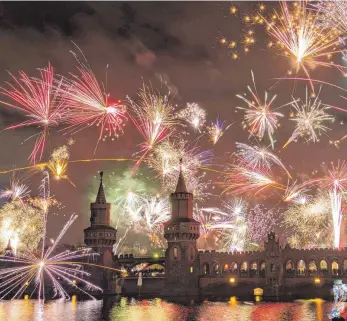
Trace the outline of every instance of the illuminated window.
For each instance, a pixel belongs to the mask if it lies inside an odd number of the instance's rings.
[[[190,268],[190,273],[193,273],[194,271],[194,269],[192,265]]]
[[[241,271],[247,271],[248,269],[248,263],[247,262],[243,262],[241,265]]]
[[[323,270],[327,270],[328,267],[327,262],[327,261],[323,259],[323,260],[320,261],[320,269]]]
[[[177,259],[178,257],[178,250],[176,247],[173,249],[173,253],[174,259]]]

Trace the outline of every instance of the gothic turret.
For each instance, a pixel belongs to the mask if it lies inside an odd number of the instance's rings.
[[[11,244],[11,240],[9,238],[7,246],[5,250],[5,256],[12,256],[10,257],[14,256],[14,254],[13,249]]]
[[[100,183],[98,191],[95,202],[90,204],[90,208],[91,214],[90,221],[91,225],[88,228],[84,229],[84,243],[89,247],[90,247],[100,254],[102,263],[105,265],[110,265],[112,260],[112,252],[113,246],[116,241],[116,229],[110,226],[110,216],[111,204],[107,203],[103,185],[103,172],[100,172]],[[108,249],[107,260],[104,254],[106,250]],[[105,262],[105,260],[109,261],[111,262]]]
[[[200,223],[193,219],[193,194],[188,192],[183,174],[182,161],[181,158],[178,180],[175,192],[170,195],[171,207],[171,220],[165,224],[164,231],[164,236],[169,244],[165,254],[166,269],[165,278],[165,294],[171,295],[182,294],[190,294],[198,292],[198,280],[199,270],[198,253],[196,241],[200,234]]]

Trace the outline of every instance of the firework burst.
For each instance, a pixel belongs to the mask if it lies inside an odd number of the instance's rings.
[[[267,91],[265,94],[264,102],[261,101],[257,92],[253,71],[252,74],[252,78],[254,89],[249,86],[247,87],[251,95],[251,100],[241,95],[237,95],[237,97],[244,101],[247,105],[247,107],[237,107],[237,108],[245,111],[244,121],[245,127],[247,127],[250,133],[250,136],[255,136],[262,140],[264,136],[266,132],[273,148],[274,146],[274,140],[273,135],[275,130],[278,126],[278,118],[284,115],[273,110],[273,103],[277,96],[275,95],[269,99]],[[286,106],[285,105],[281,106],[276,109]]]
[[[321,192],[309,201],[303,203],[293,202],[283,214],[283,225],[289,234],[288,241],[291,246],[295,248],[311,248],[330,245],[332,240],[330,231],[331,225],[331,215],[329,215],[331,210],[329,195]]]
[[[35,164],[37,159],[41,160],[44,152],[47,138],[51,128],[56,127],[65,119],[66,113],[66,106],[64,96],[61,94],[62,80],[58,81],[54,80],[54,72],[53,68],[50,64],[45,68],[40,70],[41,79],[32,78],[20,70],[18,79],[10,73],[14,83],[6,82],[8,88],[0,87],[0,93],[10,99],[11,102],[0,101],[5,105],[20,111],[29,119],[21,123],[7,127],[5,130],[13,129],[30,126],[35,126],[40,129],[40,132],[30,137],[36,137],[34,148],[29,158],[31,162]]]
[[[66,290],[63,285],[63,283],[67,284],[71,287],[75,288],[92,298],[93,298],[87,291],[101,291],[103,290],[84,279],[91,274],[82,270],[82,265],[76,261],[97,255],[88,249],[69,251],[69,250],[59,253],[54,253],[58,244],[68,229],[78,216],[73,214],[52,245],[46,249],[44,239],[42,243],[42,251],[38,250],[32,252],[25,250],[13,256],[1,256],[0,261],[12,267],[1,269],[0,274],[3,280],[0,286],[0,299],[4,299],[10,296],[14,299],[19,298],[30,285],[33,284],[33,290],[31,296],[37,290],[39,299],[45,299],[45,277],[52,283],[54,291],[53,297],[57,297],[66,299],[70,298]],[[81,288],[82,284],[86,289]]]
[[[194,129],[200,132],[201,132],[202,127],[205,125],[206,121],[206,111],[202,108],[196,103],[187,103],[187,107],[177,113],[177,118],[178,118],[189,123]]]
[[[114,137],[118,138],[123,131],[127,117],[126,106],[119,101],[114,101],[109,98],[109,94],[105,92],[102,85],[97,80],[90,67],[80,62],[77,68],[79,75],[71,74],[71,78],[64,81],[64,92],[69,109],[66,122],[69,124],[66,129],[69,132],[75,133],[87,127],[96,126],[100,128],[98,142],[103,138],[110,137]]]
[[[142,156],[138,163],[138,165],[147,154],[151,150],[159,143],[171,136],[173,134],[176,123],[173,114],[173,107],[170,102],[169,95],[162,96],[158,93],[153,91],[151,87],[143,86],[139,94],[138,93],[139,98],[136,102],[128,98],[129,106],[135,115],[132,119],[135,125],[144,138],[144,142],[140,145]]]
[[[225,175],[226,177],[225,181],[222,185],[224,186],[224,193],[230,193],[235,195],[239,195],[249,193],[253,193],[257,194],[266,188],[270,186],[275,187],[279,187],[278,183],[275,182],[271,177],[268,171],[264,168],[260,169],[254,169],[250,167],[235,164],[230,166]]]
[[[277,18],[275,23],[265,19],[267,24],[267,30],[271,37],[278,42],[278,47],[281,52],[293,62],[293,66],[298,74],[301,69],[310,80],[309,70],[320,66],[327,67],[334,67],[344,72],[345,67],[340,65],[335,64],[329,59],[335,54],[343,52],[338,49],[340,46],[338,35],[335,28],[326,28],[318,23],[320,15],[320,11],[310,10],[307,6],[307,1],[300,1],[298,5],[294,5],[290,9],[287,2],[281,1],[281,13],[273,12]],[[313,92],[314,90],[313,83],[310,81]]]
[[[161,179],[162,185],[165,191],[172,192],[175,188],[179,173],[180,166],[179,161],[181,158],[184,160],[182,168],[187,182],[187,187],[193,194],[194,192],[196,198],[203,198],[206,190],[207,184],[203,182],[204,173],[200,174],[199,169],[205,166],[210,165],[213,158],[213,155],[211,151],[201,151],[200,147],[195,144],[192,148],[185,140],[166,140],[155,148],[147,160],[148,166],[156,171],[157,175]]]
[[[22,201],[29,196],[30,192],[29,187],[23,183],[21,182],[22,181],[14,176],[13,177],[10,182],[10,186],[11,187],[0,190],[0,199],[1,199],[5,201],[13,201],[20,200]]]
[[[256,146],[250,146],[246,144],[240,143],[236,143],[236,147],[238,148],[237,155],[241,158],[241,162],[254,169],[259,168],[265,168],[269,171],[274,163],[279,166],[286,172],[289,177],[291,177],[288,171],[280,159],[274,154],[269,152],[268,148],[264,148]]]
[[[294,121],[296,124],[295,130],[284,146],[284,147],[288,146],[291,142],[295,141],[300,137],[304,138],[307,142],[311,142],[315,143],[319,141],[319,136],[326,133],[330,128],[325,125],[327,121],[331,123],[336,119],[334,117],[325,112],[330,108],[323,104],[322,104],[317,95],[314,99],[310,98],[309,97],[307,89],[306,90],[306,98],[304,102],[299,101],[297,100],[292,102],[292,106],[293,106],[295,110],[293,116],[290,120]]]
[[[212,122],[210,126],[207,126],[207,131],[209,138],[210,141],[215,145],[224,134],[226,131],[232,124],[228,125],[227,126],[225,121],[220,121],[217,117],[216,121]]]

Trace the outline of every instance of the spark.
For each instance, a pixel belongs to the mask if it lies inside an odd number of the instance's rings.
[[[187,103],[187,105],[185,109],[183,109],[177,113],[177,118],[178,118],[187,122],[196,130],[200,132],[206,121],[206,111],[200,106],[196,103]]]
[[[222,185],[225,187],[224,193],[231,193],[235,195],[238,195],[246,193],[253,193],[257,194],[265,188],[270,186],[280,188],[278,184],[273,180],[268,172],[265,168],[259,169],[254,169],[250,167],[234,164],[227,170],[225,176],[226,176],[225,181]]]
[[[319,2],[311,7],[315,8],[319,13],[319,22],[324,28],[336,31],[338,32],[340,37],[344,38],[347,34],[347,24],[345,20],[346,15],[347,11],[347,4],[345,1],[335,0],[329,1],[317,1]]]
[[[286,187],[284,198],[283,196],[283,201],[286,202],[293,202],[297,204],[303,204],[307,203],[308,199],[308,197],[304,194],[309,191],[308,187],[304,184],[298,184],[295,180],[290,186],[288,183],[287,189]]]
[[[0,190],[0,199],[7,201],[13,201],[20,200],[22,201],[29,196],[30,192],[30,190],[28,186],[23,183],[22,184],[20,179],[13,176],[10,183],[10,187]]]
[[[333,244],[335,248],[339,248],[340,244],[341,223],[342,221],[342,210],[343,212],[342,205],[342,197],[340,193],[339,194],[335,188],[334,190],[329,192],[329,194],[331,202],[331,210],[333,227],[334,233],[334,237]]]
[[[56,248],[61,239],[71,225],[76,219],[78,215],[72,215],[61,231],[56,239],[50,247],[45,248],[44,237],[42,244],[42,251],[38,250],[34,251],[24,250],[18,253],[14,256],[1,256],[0,261],[12,267],[6,268],[0,270],[0,275],[3,281],[0,285],[0,299],[5,299],[10,296],[14,299],[19,298],[33,283],[31,296],[37,290],[39,299],[45,299],[45,292],[44,279],[46,278],[52,283],[53,289],[53,298],[57,297],[66,299],[70,298],[62,282],[77,289],[89,297],[94,299],[94,297],[86,291],[101,291],[103,290],[84,279],[91,274],[82,269],[83,262],[79,263],[75,260],[85,260],[96,255],[88,249],[75,250],[71,251],[67,250],[56,254]],[[82,284],[85,289],[81,288]]]
[[[270,170],[273,164],[280,166],[287,174],[291,179],[291,176],[286,168],[282,162],[277,156],[267,150],[269,149],[267,148],[255,146],[250,146],[246,144],[240,143],[235,143],[238,150],[236,154],[241,158],[241,163],[245,163],[248,166],[255,169],[258,168],[265,168],[268,170]]]
[[[157,146],[149,156],[147,160],[147,165],[157,173],[157,177],[161,179],[162,184],[164,191],[172,192],[175,188],[179,173],[179,159],[183,158],[183,165],[182,169],[185,176],[188,190],[194,194],[196,198],[200,198],[204,197],[204,191],[207,187],[207,184],[202,182],[202,178],[206,175],[204,173],[200,174],[199,169],[204,166],[210,165],[213,159],[213,155],[210,150],[204,151],[196,144],[192,145],[183,140],[166,140]]]
[[[209,138],[210,141],[215,145],[219,140],[225,133],[226,131],[232,124],[228,125],[227,126],[225,121],[220,121],[218,117],[215,122],[214,120],[209,127],[208,125],[207,127],[207,131]]]
[[[70,155],[69,146],[65,145],[64,145],[57,148],[53,151],[47,164],[45,164],[49,170],[55,180],[67,180],[74,186],[75,186],[71,181],[67,175],[67,169],[69,162]]]
[[[64,84],[64,92],[69,109],[66,121],[68,124],[65,131],[75,133],[88,127],[95,126],[100,127],[98,141],[107,137],[114,137],[118,138],[122,133],[127,119],[127,111],[125,105],[119,100],[115,101],[110,99],[109,94],[105,92],[102,85],[98,81],[91,68],[80,61],[77,67],[78,75],[70,73],[70,79],[65,79]]]
[[[250,133],[250,136],[257,136],[261,141],[264,137],[266,132],[270,140],[272,148],[274,147],[274,140],[273,135],[278,126],[278,118],[284,115],[273,110],[272,107],[273,103],[276,98],[276,94],[268,101],[268,94],[269,93],[265,92],[264,102],[261,101],[258,95],[257,91],[253,72],[251,71],[254,90],[249,86],[247,87],[252,96],[251,100],[241,95],[237,95],[237,97],[244,101],[247,105],[247,107],[237,107],[237,108],[245,111],[244,122]],[[288,105],[288,104],[282,106],[277,108],[277,109]]]
[[[6,82],[8,88],[0,87],[0,93],[10,99],[13,102],[7,102],[1,101],[4,105],[21,111],[28,119],[18,124],[9,126],[4,130],[8,130],[30,126],[35,126],[41,131],[31,137],[37,137],[35,143],[34,148],[29,157],[31,163],[35,164],[37,159],[41,160],[44,152],[47,138],[51,128],[59,126],[65,120],[66,114],[66,103],[63,95],[61,95],[62,80],[55,80],[53,67],[49,64],[46,68],[40,70],[41,79],[38,79],[30,77],[22,71],[19,71],[19,76],[17,79],[13,74],[9,73],[14,83]]]
[[[341,161],[339,159],[336,165],[332,162],[330,168],[325,168],[326,174],[324,176],[317,180],[321,188],[330,190],[331,191],[335,191],[339,193],[345,193],[347,190],[347,165],[345,161]]]
[[[287,2],[281,1],[281,13],[274,12],[274,15],[277,16],[276,23],[270,22],[269,19],[265,19],[267,26],[268,33],[279,43],[279,50],[287,57],[292,60],[297,74],[301,69],[310,80],[309,69],[313,69],[320,66],[327,67],[334,67],[343,72],[345,67],[340,65],[335,64],[329,60],[333,55],[342,52],[336,48],[340,46],[336,31],[331,28],[326,28],[318,23],[320,14],[319,11],[310,10],[307,6],[307,1],[300,1],[298,6],[294,6],[290,9]],[[310,81],[313,92],[314,90],[313,83]]]
[[[295,111],[294,117],[290,119],[296,123],[296,126],[294,131],[284,146],[284,147],[288,146],[291,142],[295,141],[301,137],[305,138],[306,142],[311,142],[315,143],[319,141],[318,135],[319,136],[331,129],[324,124],[327,122],[333,122],[335,118],[327,113],[326,110],[330,108],[323,104],[322,104],[317,95],[314,99],[309,98],[308,92],[306,87],[306,98],[304,102],[296,100],[292,102],[292,106],[294,107]]]
[[[145,141],[140,146],[140,152],[143,155],[137,163],[138,166],[141,161],[147,154],[150,151],[158,144],[172,135],[174,131],[174,126],[176,122],[173,115],[173,107],[170,102],[169,95],[162,96],[159,92],[154,92],[152,88],[144,85],[143,86],[138,95],[139,100],[135,102],[128,97],[128,103],[135,116],[131,118],[136,127],[142,135]]]
[[[289,233],[288,241],[291,246],[295,248],[312,248],[329,245],[331,241],[331,235],[330,231],[331,221],[331,217],[330,213],[331,209],[329,195],[324,192],[320,192],[308,201],[303,203],[293,202],[282,215],[284,229]]]
[[[228,202],[223,203],[223,209],[218,213],[221,213],[220,218],[210,229],[218,232],[218,238],[222,243],[222,247],[229,252],[249,250],[259,248],[266,237],[268,231],[276,225],[276,221],[275,217],[277,213],[273,210],[269,210],[261,205],[257,205],[249,209],[243,199],[233,199]]]
[[[5,248],[10,239],[12,247],[16,251],[26,249],[32,250],[36,248],[40,240],[43,229],[42,210],[39,208],[33,206],[28,202],[24,202],[20,199],[16,199],[3,205],[0,209],[0,232],[1,236],[0,241],[0,247]]]

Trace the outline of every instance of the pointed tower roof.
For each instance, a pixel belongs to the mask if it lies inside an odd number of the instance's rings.
[[[178,180],[176,188],[175,193],[188,193],[185,182],[182,169],[182,157],[180,160],[180,166]]]
[[[106,199],[104,190],[103,185],[103,171],[101,171],[100,174],[100,183],[97,196],[96,198],[96,202],[94,203],[101,204],[106,204]]]
[[[8,251],[12,251],[11,241],[9,238],[7,246],[5,250]]]

